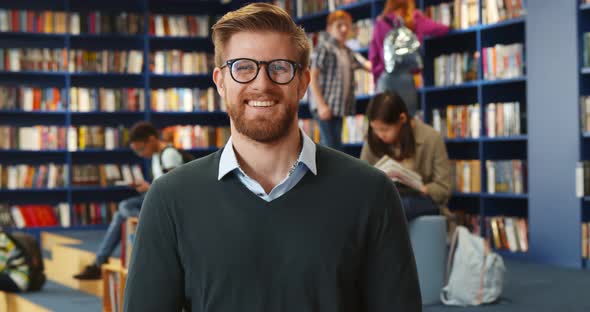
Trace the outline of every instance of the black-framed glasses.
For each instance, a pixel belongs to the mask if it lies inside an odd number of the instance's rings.
[[[235,59],[227,60],[225,64],[219,68],[222,69],[227,66],[230,70],[230,74],[233,80],[239,83],[245,84],[255,80],[260,70],[261,64],[266,64],[266,72],[269,79],[276,84],[283,85],[290,83],[294,79],[296,71],[301,68],[301,65],[293,61],[284,59],[277,59],[269,61],[259,61],[247,58],[239,58]]]

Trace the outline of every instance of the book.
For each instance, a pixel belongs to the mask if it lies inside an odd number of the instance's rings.
[[[421,176],[416,172],[405,167],[400,163],[385,154],[374,166],[384,172],[391,177],[393,176],[392,180],[400,183],[413,189],[421,192],[424,185]]]

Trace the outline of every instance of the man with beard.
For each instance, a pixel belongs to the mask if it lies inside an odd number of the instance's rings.
[[[286,12],[272,4],[256,3],[226,14],[213,27],[216,67],[213,76],[218,91],[228,106],[232,136],[222,150],[172,171],[156,181],[147,194],[141,214],[126,285],[124,311],[217,311],[270,312],[341,311],[421,311],[420,295],[415,264],[399,196],[392,182],[377,169],[337,151],[316,145],[298,128],[297,106],[309,83],[309,45],[304,30],[296,25]]]

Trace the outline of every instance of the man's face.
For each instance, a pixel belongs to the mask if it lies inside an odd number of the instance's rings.
[[[256,141],[264,143],[272,143],[286,136],[288,132],[297,129],[297,111],[298,105],[308,86],[310,77],[308,69],[297,69],[293,80],[287,84],[279,85],[270,80],[266,71],[266,64],[260,64],[260,69],[255,79],[247,83],[237,83],[230,74],[231,67],[215,68],[213,76],[218,92],[225,102],[231,121],[232,131],[236,131]],[[279,59],[284,59],[298,62],[298,56],[289,36],[285,34],[274,32],[240,32],[233,35],[226,44],[224,56],[226,61],[241,58],[247,58],[259,61],[269,61]]]

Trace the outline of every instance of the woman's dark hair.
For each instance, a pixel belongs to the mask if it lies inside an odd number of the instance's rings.
[[[144,142],[148,140],[150,136],[154,136],[154,137],[158,138],[158,130],[150,123],[145,121],[141,121],[133,125],[129,132],[129,142]]]
[[[366,110],[366,114],[369,124],[367,138],[368,143],[371,150],[377,157],[381,157],[387,155],[397,160],[405,159],[414,156],[416,147],[414,133],[410,123],[411,117],[403,100],[396,92],[390,91],[386,91],[376,95],[370,102]],[[395,124],[399,122],[402,113],[405,113],[407,117],[407,122],[402,125],[398,135],[399,141],[400,151],[399,155],[393,155],[393,152],[389,145],[380,140],[375,134],[370,124],[371,121],[379,120],[387,124]]]

